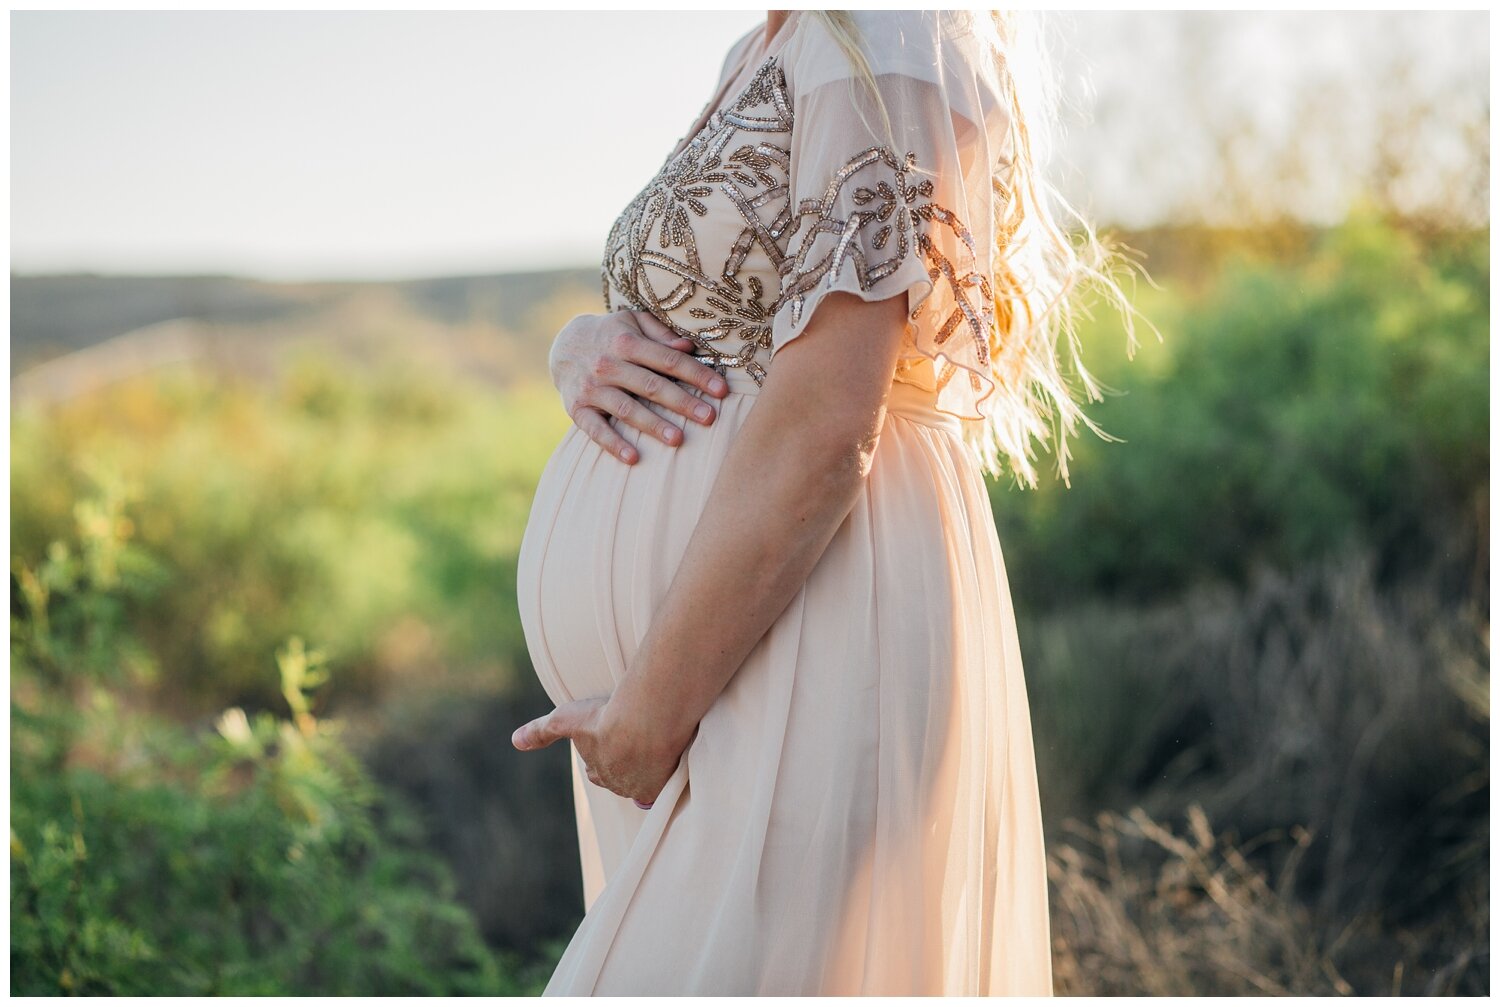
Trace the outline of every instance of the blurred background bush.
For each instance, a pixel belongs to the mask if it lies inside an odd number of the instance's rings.
[[[530,667],[515,608],[515,556],[537,476],[568,422],[545,375],[549,339],[573,314],[600,310],[594,268],[562,268],[404,281],[308,281],[41,272],[11,275],[11,954],[13,993],[404,994],[537,993],[583,912],[566,749],[516,754],[509,731],[549,708]],[[1422,189],[1430,138],[1418,88],[1382,92],[1357,198],[1305,211],[1308,171],[1281,166],[1287,203],[1254,198],[1253,126],[1205,88],[1204,130],[1221,138],[1190,205],[1115,229],[1152,270],[1137,302],[1165,335],[1127,360],[1118,320],[1100,316],[1085,333],[1086,362],[1115,392],[1090,412],[1120,443],[1078,438],[1071,487],[990,485],[1025,652],[1047,823],[1058,993],[1488,993],[1489,275],[1487,94],[1447,102],[1453,173]],[[1209,83],[1224,83],[1209,54],[1224,28],[1207,15],[1152,15],[1075,24],[1082,45],[1110,26],[1166,34]],[[1320,106],[1308,95],[1274,131],[1284,150],[1317,149]],[[1417,42],[1439,15],[1411,15],[1382,51],[1423,81]],[[1143,113],[1105,95],[1098,132],[1133,130]],[[1285,15],[1255,15],[1234,25],[1295,34]]]

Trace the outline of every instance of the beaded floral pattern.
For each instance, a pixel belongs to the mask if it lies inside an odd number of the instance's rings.
[[[770,56],[738,96],[714,112],[687,145],[672,155],[614,222],[607,239],[601,274],[605,310],[645,310],[696,345],[695,358],[719,371],[741,367],[760,385],[767,372],[760,353],[772,347],[772,318],[789,302],[792,323],[800,322],[808,296],[822,280],[831,283],[851,263],[861,290],[869,291],[913,254],[920,255],[934,284],[946,279],[956,306],[933,339],[941,345],[962,324],[977,344],[979,360],[988,363],[993,304],[989,277],[950,261],[931,236],[934,225],[948,227],[972,258],[975,240],[961,218],[933,200],[932,180],[908,181],[916,162],[914,152],[900,160],[884,145],[855,152],[829,180],[820,197],[803,198],[794,211],[788,179],[794,112],[778,56]],[[851,183],[854,210],[840,216],[841,194]],[[832,234],[834,247],[816,259],[817,237]],[[937,378],[941,387],[956,370],[950,363]],[[890,249],[889,257],[872,262],[869,253]]]

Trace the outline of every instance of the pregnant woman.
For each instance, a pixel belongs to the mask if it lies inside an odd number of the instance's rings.
[[[610,231],[603,265],[604,313],[573,319],[553,346],[554,373],[574,421],[542,473],[519,555],[519,596],[527,647],[555,710],[515,731],[517,749],[569,742],[587,913],[546,987],[547,994],[1050,994],[1051,974],[1046,868],[1027,696],[1006,573],[983,475],[1005,460],[1032,483],[1031,440],[1078,419],[1055,356],[1076,279],[1102,275],[1098,242],[1070,243],[1050,218],[1028,139],[1021,38],[1009,16],[973,11],[774,11],[729,50],[714,98]]]

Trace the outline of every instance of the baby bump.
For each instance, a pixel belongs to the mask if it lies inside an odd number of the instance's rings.
[[[732,392],[719,403],[719,415],[709,428],[687,422],[683,443],[673,448],[628,427],[619,431],[639,451],[639,460],[630,466],[600,447],[578,428],[571,428],[548,460],[535,492],[518,558],[518,603],[525,638],[539,679],[554,704],[610,692],[621,677],[670,586],[733,435],[754,402],[753,396]],[[658,410],[682,428],[681,417]]]

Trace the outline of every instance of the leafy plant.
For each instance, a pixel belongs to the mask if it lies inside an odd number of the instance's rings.
[[[231,707],[218,717],[213,731],[194,731],[130,708],[112,689],[127,658],[143,653],[123,618],[143,584],[160,580],[131,572],[160,571],[133,542],[119,487],[107,486],[76,509],[78,542],[54,544],[41,567],[14,564],[20,607],[12,615],[13,699],[11,872],[11,992],[128,995],[465,994],[521,991],[480,939],[471,915],[457,903],[448,868],[423,849],[424,837],[408,809],[383,795],[340,741],[339,723],[314,717],[311,693],[329,682],[325,656],[293,637],[277,654],[289,717]]]

